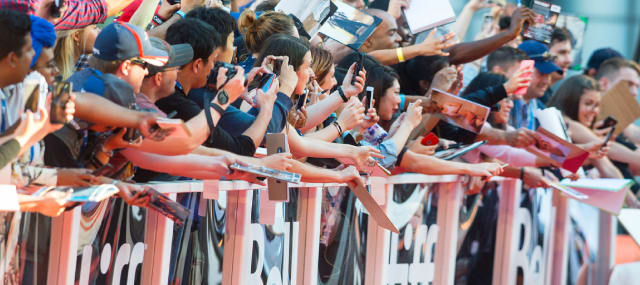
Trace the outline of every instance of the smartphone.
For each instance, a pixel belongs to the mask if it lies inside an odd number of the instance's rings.
[[[35,83],[30,83],[30,82],[25,84],[26,92],[30,94],[28,98],[25,103],[25,110],[29,110],[34,113],[37,113],[38,109],[39,99],[39,84]]]
[[[604,142],[600,148],[601,149],[605,147],[612,137],[612,136],[615,131],[615,127],[612,127],[608,134],[607,135]]]
[[[364,68],[364,64],[365,54],[361,52],[358,53],[359,57],[358,62],[357,62],[355,67],[353,76],[351,82],[352,86],[356,81],[356,78],[361,70]]]
[[[534,67],[535,61],[533,60],[522,60],[520,64],[520,69],[524,69],[526,68],[531,69]],[[528,87],[519,87],[514,93],[514,95],[518,95],[521,96],[525,95],[528,89]],[[529,76],[532,74],[530,72],[522,74],[523,78],[525,76]]]
[[[70,95],[72,91],[72,83],[68,82],[61,81],[61,78],[57,78],[53,84],[52,99],[50,113],[50,122],[54,124],[64,124],[68,123],[65,110],[66,106],[70,99]]]
[[[437,145],[439,142],[439,138],[432,132],[431,132],[421,140],[421,144],[425,146],[430,146]]]
[[[259,86],[264,93],[267,93],[268,91],[271,87],[276,76],[274,75],[276,74],[266,74],[262,79]]]
[[[301,94],[299,98],[298,99],[296,109],[299,110],[306,105],[306,103],[308,92],[304,92],[306,93]]]
[[[283,62],[283,60],[281,59],[275,59],[273,62],[273,73],[277,76],[281,75],[280,74]]]
[[[597,129],[603,129],[611,127],[613,127],[617,124],[617,120],[612,116],[607,116],[604,120],[603,125]]]
[[[373,108],[373,104],[374,87],[368,86],[367,85],[365,97],[367,103],[366,103],[368,107],[367,106],[367,111],[372,108]]]

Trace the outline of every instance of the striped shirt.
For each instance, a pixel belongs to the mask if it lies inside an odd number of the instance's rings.
[[[66,9],[63,15],[55,24],[56,30],[67,30],[84,28],[89,25],[100,23],[107,19],[107,5],[105,0],[65,0]],[[0,9],[9,9],[14,10],[28,14],[36,14],[36,9],[42,0],[0,0]]]

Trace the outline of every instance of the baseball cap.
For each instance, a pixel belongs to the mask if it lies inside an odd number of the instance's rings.
[[[529,57],[531,59],[535,61],[535,67],[540,73],[544,74],[548,74],[554,72],[563,73],[562,69],[555,64],[547,46],[539,42],[531,40],[527,40],[520,44],[518,48],[526,53]]]
[[[587,65],[587,69],[594,69],[598,70],[601,64],[605,61],[612,58],[623,58],[624,56],[619,52],[611,48],[607,47],[608,48],[602,48],[597,50],[593,52],[588,61]]]
[[[148,75],[149,76],[156,74],[165,70],[169,68],[175,67],[179,67],[187,64],[193,60],[194,52],[190,44],[185,43],[183,44],[170,45],[165,41],[159,38],[151,37],[150,40],[153,47],[161,50],[167,53],[169,58],[167,63],[163,66],[149,66]]]
[[[168,62],[168,53],[152,46],[149,37],[145,31],[138,27],[127,23],[115,22],[106,26],[98,35],[95,41],[93,51],[93,56],[99,59],[107,61],[125,60],[127,59],[138,58],[152,65],[158,66],[162,66]]]

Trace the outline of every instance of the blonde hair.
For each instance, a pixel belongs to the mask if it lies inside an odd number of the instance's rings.
[[[75,56],[77,52],[77,49],[81,49],[82,47],[78,45],[74,39],[74,34],[78,33],[82,33],[86,30],[95,28],[91,25],[80,29],[56,31],[57,39],[54,49],[54,59],[57,66],[60,71],[60,74],[64,80],[68,79],[75,71],[76,60]]]
[[[292,35],[292,32],[296,29],[293,20],[284,13],[271,11],[263,14],[258,18],[255,12],[247,9],[241,15],[238,22],[239,27],[244,36],[246,45],[248,49],[251,53],[258,53],[268,38],[275,34],[281,33],[283,34]]]

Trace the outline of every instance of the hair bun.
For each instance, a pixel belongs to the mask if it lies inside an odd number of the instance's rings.
[[[255,12],[254,11],[249,9],[245,9],[245,11],[243,12],[239,18],[238,23],[239,29],[244,33],[255,25],[257,20],[257,16]]]

